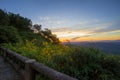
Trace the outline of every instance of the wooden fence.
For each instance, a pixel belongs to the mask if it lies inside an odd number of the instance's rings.
[[[71,77],[65,74],[59,72],[46,66],[43,64],[38,62],[33,59],[30,59],[20,55],[20,54],[17,53],[3,47],[0,47],[0,53],[4,58],[6,60],[11,63],[16,70],[20,72],[23,76],[24,80],[35,80],[37,74],[38,75],[40,74],[46,77],[50,80],[78,80],[76,79]]]

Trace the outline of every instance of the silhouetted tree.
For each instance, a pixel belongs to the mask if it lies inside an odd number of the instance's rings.
[[[59,44],[60,42],[56,35],[54,34],[52,34],[51,30],[50,30],[47,28],[46,27],[44,31],[41,32],[45,35],[44,36],[48,42],[51,42],[55,44]]]
[[[18,14],[14,14],[9,12],[8,16],[9,14],[10,24],[8,25],[16,27],[18,30],[19,31],[27,31],[25,30],[30,31],[30,27],[28,26],[32,26],[32,23],[30,19],[26,18],[23,17]]]
[[[34,24],[33,27],[33,29],[37,30],[37,32],[40,32],[41,30],[42,25]]]
[[[0,9],[0,25],[9,25],[9,16],[6,14],[8,13]]]
[[[15,41],[19,39],[16,39],[18,34],[19,34],[22,39],[23,40],[27,40],[25,39],[30,40],[37,39],[38,43],[40,40],[44,41],[42,40],[50,42],[57,44],[60,42],[56,35],[53,35],[51,31],[52,30],[50,30],[47,28],[46,27],[43,31],[41,28],[43,26],[36,24],[35,23],[32,27],[32,21],[30,19],[23,17],[18,14],[16,14],[9,12],[8,13],[0,9],[0,25],[3,25],[1,26],[0,26],[1,28],[0,27],[1,31],[0,29],[1,33],[0,35],[1,37],[1,43],[4,42],[13,42],[11,43],[17,42]],[[30,29],[32,28],[36,30],[37,30],[37,34],[35,34],[34,35],[33,30]],[[9,37],[7,37],[8,35]],[[12,26],[14,27],[11,27]],[[12,34],[13,33],[15,34]],[[10,33],[10,36],[9,35]]]

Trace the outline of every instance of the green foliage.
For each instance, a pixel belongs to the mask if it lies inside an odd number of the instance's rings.
[[[105,54],[99,50],[93,47],[86,48],[84,47],[78,46],[80,47],[70,47],[62,45],[63,44],[57,45],[46,42],[42,42],[40,46],[37,46],[36,44],[36,40],[31,41],[26,40],[26,41],[24,44],[20,43],[15,44],[17,45],[7,44],[3,45],[23,55],[24,56],[31,58],[33,58],[40,62],[45,64],[46,65],[59,71],[74,77],[83,80],[119,80],[120,78],[120,56],[118,56],[110,54]],[[41,80],[39,77],[38,80]]]
[[[33,37],[31,34],[34,34],[32,30],[31,31],[30,26],[32,26],[32,23],[30,19],[26,18],[23,17],[18,14],[14,14],[9,12],[8,13],[0,9],[0,23],[1,31],[0,29],[1,33],[0,36],[1,34],[2,35],[1,39],[3,38],[2,43],[4,39],[5,41],[3,42],[9,42],[9,40],[7,41],[8,38],[5,36],[7,34],[7,35],[8,37],[10,33],[10,37],[14,38],[14,36],[15,38],[14,41],[16,38],[16,42],[17,41],[16,37],[15,36],[16,36],[20,35],[23,40],[28,39],[30,40],[34,38]],[[7,30],[6,31],[6,32],[7,33],[5,34],[2,33],[5,33],[5,32],[2,31]],[[13,26],[14,28],[15,29],[12,28]],[[13,41],[12,41],[13,43],[15,42]],[[17,30],[17,35],[16,33]],[[14,33],[16,34],[11,34]],[[4,28],[4,30],[2,29]]]
[[[21,40],[19,35],[16,29],[17,28],[15,28],[12,26],[4,26],[0,25],[0,44],[3,43],[11,43],[9,42],[14,43],[15,43]]]
[[[15,27],[19,30],[17,31],[22,31],[20,30],[25,31],[27,31],[25,30],[30,31],[30,27],[28,26],[32,26],[32,23],[30,19],[26,18],[23,17],[18,14],[14,14],[10,12],[8,12],[8,13],[0,9],[0,25],[14,26]]]
[[[88,48],[82,47],[72,47],[70,50],[70,52],[66,54],[62,55],[55,56],[53,59],[54,61],[57,65],[56,67],[55,65],[55,68],[67,74],[75,77],[79,79],[86,80],[119,80],[120,78],[120,56],[117,56],[109,54],[103,54],[100,50],[96,49],[93,47]]]
[[[19,31],[30,31],[29,25],[30,26],[32,26],[32,23],[30,19],[26,18],[23,17],[18,14],[14,14],[9,12],[8,16],[9,16],[10,21],[9,25],[12,26],[16,27],[18,30]]]
[[[6,14],[8,13],[0,9],[0,25],[9,25],[9,20],[10,22],[8,15]]]

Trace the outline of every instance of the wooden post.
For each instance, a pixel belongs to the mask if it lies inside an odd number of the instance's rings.
[[[30,60],[25,61],[25,80],[35,80],[35,71],[30,67],[32,64],[33,63],[36,61],[34,59],[30,59]]]
[[[0,45],[0,55],[2,55],[2,50]]]
[[[15,68],[18,72],[19,71],[21,67],[21,63],[19,62],[17,63],[15,63]]]
[[[3,50],[3,53],[4,61],[8,60],[7,59],[7,54],[6,50]]]

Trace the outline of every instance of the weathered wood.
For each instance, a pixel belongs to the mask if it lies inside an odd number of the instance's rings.
[[[1,47],[0,48],[0,49],[5,50],[7,53],[8,54],[13,56],[16,57],[16,58],[24,63],[25,63],[26,60],[29,60],[29,58],[27,58],[17,53],[5,48]]]
[[[43,64],[38,62],[34,62],[31,66],[37,71],[40,73],[44,75],[52,80],[78,80],[76,79],[71,77],[65,74],[59,72],[46,66]]]
[[[29,60],[25,61],[25,80],[35,80],[35,72],[31,67],[32,63],[36,62],[34,61],[36,60]]]
[[[4,55],[3,53],[4,61],[8,60],[7,59],[7,53],[4,49],[3,51]]]
[[[9,54],[15,57],[19,60],[23,62],[24,64],[26,60],[29,60],[29,58],[27,58],[17,53],[7,49],[8,54]]]
[[[8,49],[1,47],[0,48],[1,51],[2,49],[4,58],[11,57],[9,56],[13,57],[15,58],[11,61],[14,61],[15,63],[14,59],[18,59],[16,60],[20,61],[19,63],[18,61],[19,65],[20,65],[20,62],[23,62],[21,63],[25,64],[25,68],[23,69],[25,69],[25,73],[22,71],[24,74],[24,76],[25,80],[35,80],[35,78],[36,72],[37,72],[45,76],[46,77],[47,77],[51,80],[79,80],[74,78],[73,78],[65,74],[59,72],[44,65],[44,64],[37,62],[34,60],[28,59],[30,58],[23,57],[23,56],[12,51]],[[11,64],[16,65],[14,63]],[[19,70],[20,66],[18,68]],[[8,56],[6,55],[10,55]]]

